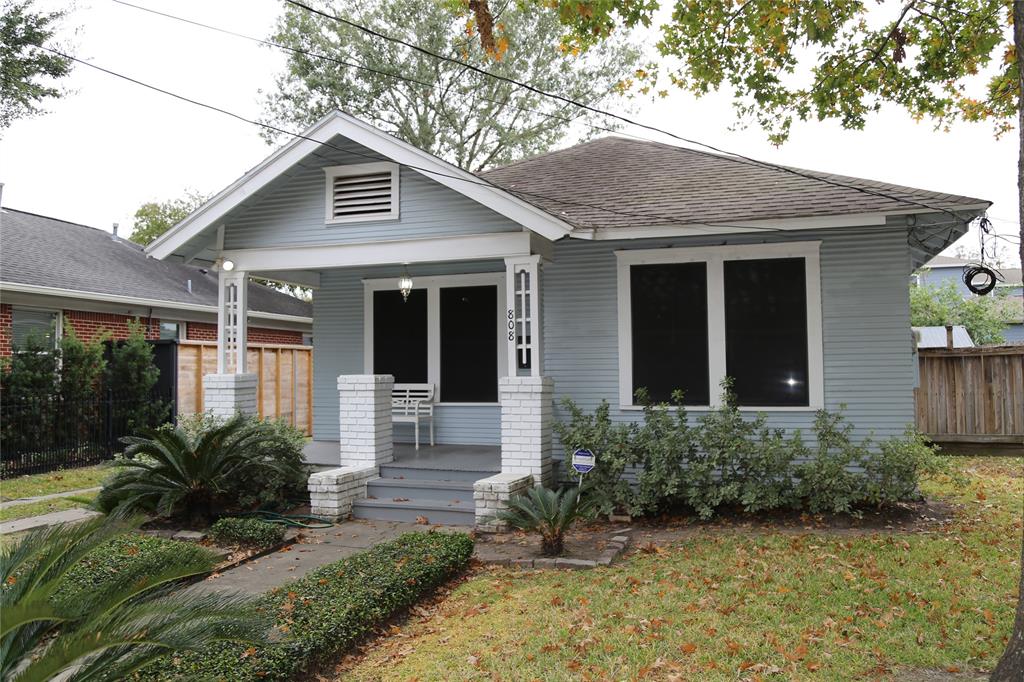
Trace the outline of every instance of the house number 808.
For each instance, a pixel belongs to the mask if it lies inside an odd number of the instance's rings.
[[[513,342],[515,339],[515,330],[514,309],[507,309],[508,325],[508,341]]]

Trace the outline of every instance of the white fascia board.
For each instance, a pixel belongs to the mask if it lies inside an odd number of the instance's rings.
[[[257,166],[223,190],[145,248],[147,254],[159,259],[169,257],[184,244],[224,217],[227,213],[335,136],[340,135],[402,165],[421,167],[423,175],[468,197],[551,240],[567,236],[573,229],[571,225],[459,168],[385,133],[366,123],[340,112],[332,112],[275,152]]]
[[[382,242],[230,250],[224,251],[224,257],[233,261],[238,271],[266,271],[311,270],[356,266],[493,259],[531,254],[531,232],[524,231],[452,237],[386,241]]]
[[[6,291],[63,297],[68,299],[91,300],[138,306],[213,313],[217,312],[216,306],[111,294],[100,292],[91,292],[0,281],[0,291]],[[312,324],[314,318],[308,317],[249,310],[248,315],[255,318],[302,324]]]
[[[931,211],[921,208],[912,208],[874,213],[863,213],[827,216],[783,218],[773,219],[669,225],[657,225],[637,227],[578,229],[570,236],[574,238],[600,240],[617,240],[747,233],[770,230],[775,231],[788,231],[853,227],[886,226],[888,217],[935,212],[940,212],[940,208]],[[966,216],[986,209],[990,204],[950,207],[953,211]]]

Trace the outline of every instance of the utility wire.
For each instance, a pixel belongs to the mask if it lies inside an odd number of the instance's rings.
[[[346,61],[330,55],[291,47],[272,41],[254,37],[231,30],[163,12],[121,0],[112,0],[116,3],[163,17],[221,33],[285,51],[331,62],[349,68],[367,71],[381,76],[433,88],[436,84],[418,80],[398,74],[382,71],[362,64]],[[715,229],[701,224],[687,223],[674,218],[652,214],[637,214],[581,202],[575,202],[549,197],[524,191],[518,193],[545,198],[550,201],[567,205],[572,204],[586,206],[597,210],[635,217],[652,217],[701,229]],[[596,130],[628,135],[638,140],[652,141],[641,136],[593,124],[587,121],[562,117],[558,115],[526,108],[517,108],[517,110],[529,112],[570,123],[577,122]],[[721,223],[713,223],[717,227],[741,229],[761,229],[765,230],[780,229]],[[945,211],[954,218],[955,224],[966,222],[958,215]],[[303,137],[289,131],[283,131],[289,136]],[[330,159],[314,152],[313,155],[326,160]],[[482,101],[499,102],[482,96]],[[919,246],[924,247],[920,240],[915,238]],[[912,236],[913,228],[908,233],[908,238]],[[516,194],[515,190],[504,190]],[[925,237],[930,239],[937,233]],[[902,199],[893,197],[897,202]]]
[[[135,4],[122,0],[112,0],[114,3],[205,29],[281,50],[293,54],[327,61],[341,66],[375,74],[383,77],[419,85],[428,88],[434,88],[438,84],[420,80],[407,76],[374,68],[362,63],[353,62],[330,55],[285,45],[281,43],[248,35],[232,30]],[[515,107],[516,111],[528,112],[566,123],[581,123],[593,129],[611,133],[626,134],[637,139],[647,139],[611,128],[580,120],[578,117],[569,117],[523,107]],[[478,96],[480,100],[504,106],[508,102],[491,98]]]
[[[762,231],[784,231],[780,228],[750,225],[733,225],[715,222],[690,222],[674,217],[651,213],[637,213],[584,202],[553,197],[521,189],[508,189],[483,180],[466,178],[461,176],[406,163],[401,165],[423,173],[452,179],[466,183],[500,190],[516,196],[529,196],[559,204],[585,207],[601,211],[629,217],[660,220],[696,229],[711,230],[722,227]],[[194,105],[220,113],[246,123],[296,138],[307,140],[343,153],[352,154],[376,161],[381,160],[377,156],[339,147],[330,143],[252,119],[231,111],[187,97],[75,57],[41,44],[39,48],[61,57],[134,84]]]
[[[844,183],[815,174],[806,173],[793,168],[759,160],[686,137],[661,128],[601,109],[556,93],[552,93],[504,75],[496,74],[475,65],[434,52],[409,41],[389,35],[339,16],[317,9],[297,0],[284,0],[289,4],[381,39],[398,44],[435,59],[451,63],[488,77],[509,83],[539,95],[564,102],[595,114],[619,120],[630,125],[662,134],[691,145],[703,147],[735,162],[752,164],[801,177],[844,189],[849,189],[880,198],[925,208],[931,211],[943,212],[958,220],[964,220],[951,210],[896,196],[852,184]]]

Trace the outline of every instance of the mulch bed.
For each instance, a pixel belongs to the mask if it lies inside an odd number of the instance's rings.
[[[630,523],[599,520],[577,525],[566,537],[564,558],[597,562],[606,552],[613,537],[624,534],[630,537],[630,550],[643,550],[645,546],[665,544],[683,540],[702,532],[765,533],[819,533],[860,535],[881,532],[916,533],[935,531],[954,519],[955,507],[943,501],[926,500],[896,505],[882,510],[864,509],[860,517],[844,514],[813,514],[785,511],[753,515],[737,510],[726,510],[714,519],[705,522],[690,514],[667,514],[659,517],[632,519]],[[539,535],[514,531],[477,535],[476,557],[482,562],[532,567],[526,561],[542,559]],[[542,564],[534,567],[550,567]]]

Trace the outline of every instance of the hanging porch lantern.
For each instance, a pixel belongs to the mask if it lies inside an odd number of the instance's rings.
[[[403,269],[403,273],[399,280],[398,284],[399,290],[403,297],[403,301],[406,303],[413,287],[413,281],[407,270]]]

